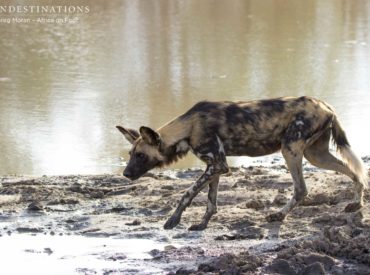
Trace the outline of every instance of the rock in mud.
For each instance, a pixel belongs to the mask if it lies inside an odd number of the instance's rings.
[[[191,270],[183,268],[180,268],[180,269],[176,271],[176,273],[171,272],[167,274],[170,275],[185,275],[196,274],[196,271],[195,270]]]
[[[219,256],[205,263],[200,264],[198,267],[198,271],[207,272],[218,272],[224,274],[240,274],[248,272],[252,272],[256,270],[262,263],[261,259],[255,255],[250,255],[246,252],[238,255],[238,256],[234,254],[230,253],[226,253]]]
[[[246,203],[246,207],[249,208],[256,210],[259,210],[264,208],[265,207],[265,203],[258,199],[253,199],[251,200]]]
[[[20,227],[16,228],[16,230],[18,233],[39,233],[43,232],[43,229],[42,228],[32,227]]]
[[[158,249],[154,249],[150,251],[149,254],[150,255],[154,258],[152,259],[158,260],[156,259],[161,259],[163,256],[163,252]]]
[[[299,274],[302,275],[325,275],[326,273],[324,268],[322,264],[318,262],[311,264],[302,270]]]
[[[244,228],[239,231],[235,233],[224,234],[215,238],[215,240],[235,240],[254,239],[262,239],[265,235],[264,230],[265,232],[265,230],[259,227],[251,226]]]
[[[164,251],[169,251],[178,249],[174,246],[172,245],[167,245],[164,247]]]
[[[125,223],[125,225],[132,226],[136,226],[141,224],[141,221],[137,219],[136,219],[131,222]]]
[[[84,193],[84,191],[81,186],[80,184],[76,183],[73,184],[73,185],[69,187],[69,189],[71,192]]]
[[[69,204],[73,205],[78,204],[81,202],[77,199],[71,198],[61,198],[63,199],[58,199],[52,200],[47,203],[47,205],[57,205],[61,204],[62,205]]]
[[[96,199],[100,199],[104,197],[104,192],[102,191],[93,191],[90,193],[90,197]]]
[[[296,275],[296,273],[295,271],[288,261],[284,259],[275,259],[272,264],[266,268],[268,272],[280,274],[289,275]]]
[[[42,211],[44,210],[44,206],[39,202],[32,202],[32,203],[28,205],[27,210],[30,211]]]
[[[317,253],[312,253],[308,254],[300,253],[295,256],[297,258],[304,263],[304,264],[309,265],[313,264],[317,262],[323,264],[323,265],[327,271],[328,270],[335,264],[335,260],[331,257],[326,255],[324,255]]]
[[[43,252],[49,255],[50,255],[54,252],[53,251],[52,249],[47,247],[46,249],[45,247]]]
[[[310,194],[305,198],[303,202],[301,202],[301,205],[306,206],[313,206],[325,204],[331,204],[331,201],[332,199],[329,194],[323,193],[318,193],[314,194]]]
[[[176,188],[172,185],[165,185],[160,187],[162,188],[160,189],[165,190],[170,190],[170,191],[175,189]]]
[[[121,261],[126,259],[128,257],[125,254],[121,253],[112,253],[106,252],[108,253],[104,253],[98,257],[100,258],[100,259],[112,261]]]
[[[273,204],[275,204],[279,206],[283,206],[284,205],[288,202],[288,198],[284,195],[283,194],[280,194],[276,195],[276,196],[273,201]]]
[[[180,259],[183,257],[187,257],[198,258],[203,257],[205,252],[202,247],[196,247],[186,246],[178,248],[175,247],[171,245],[168,245],[166,249],[166,246],[163,251],[156,249],[151,250],[149,253],[153,258],[155,260],[171,261],[175,259]]]

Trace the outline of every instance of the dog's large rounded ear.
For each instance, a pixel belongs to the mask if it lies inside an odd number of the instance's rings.
[[[150,145],[157,146],[159,146],[161,142],[161,139],[159,133],[148,127],[143,126],[139,128],[140,134],[144,141],[145,142]]]
[[[140,135],[139,132],[133,129],[128,129],[121,126],[116,126],[116,127],[125,137],[128,141],[132,144],[138,139]]]

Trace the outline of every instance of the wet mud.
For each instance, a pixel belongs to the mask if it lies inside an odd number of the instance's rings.
[[[282,163],[233,168],[231,173],[221,177],[218,198],[218,213],[212,218],[207,229],[201,232],[187,231],[189,226],[200,221],[204,213],[207,200],[207,189],[203,190],[184,213],[180,224],[174,230],[164,230],[163,225],[174,209],[182,195],[203,171],[199,169],[173,170],[150,173],[132,183],[120,175],[68,176],[48,176],[38,177],[16,176],[2,176],[0,188],[0,241],[6,237],[27,234],[41,236],[65,236],[68,243],[68,236],[83,236],[87,238],[102,238],[150,240],[161,245],[156,248],[146,247],[146,258],[137,260],[137,268],[124,266],[128,258],[124,250],[112,253],[102,252],[96,256],[100,261],[122,263],[122,267],[106,269],[94,265],[82,266],[75,269],[76,274],[127,274],[144,273],[145,267],[150,267],[151,273],[166,274],[370,274],[370,189],[365,189],[365,207],[353,213],[344,213],[344,208],[353,199],[352,182],[347,178],[334,172],[319,170],[306,164],[304,176],[310,193],[303,203],[294,209],[284,222],[267,223],[265,217],[283,206],[292,195],[293,188],[289,172]],[[45,247],[40,253],[53,253],[52,248]],[[369,160],[365,159],[368,168]]]

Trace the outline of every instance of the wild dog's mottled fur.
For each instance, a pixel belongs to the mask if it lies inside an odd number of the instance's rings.
[[[363,189],[367,182],[366,172],[360,159],[352,152],[345,133],[340,125],[332,108],[322,101],[308,97],[285,97],[276,99],[241,102],[213,102],[203,101],[198,103],[185,113],[173,120],[156,131],[146,127],[141,127],[139,132],[118,126],[117,127],[133,145],[130,160],[124,172],[125,177],[136,179],[152,168],[167,165],[181,158],[190,150],[198,157],[207,164],[206,171],[183,196],[178,207],[166,223],[165,228],[172,228],[180,222],[182,212],[190,205],[192,200],[205,186],[210,185],[206,213],[201,223],[193,226],[189,229],[198,230],[205,229],[212,215],[217,212],[217,191],[219,176],[228,171],[226,156],[262,156],[281,150],[293,179],[294,187],[294,194],[292,198],[282,210],[267,217],[268,221],[283,220],[290,210],[300,202],[307,195],[307,191],[302,174],[302,160],[303,156],[313,164],[319,167],[340,172],[350,177],[355,182],[355,201],[346,207],[345,211],[356,211],[363,205]],[[329,153],[329,141],[332,136],[345,162],[343,162]]]

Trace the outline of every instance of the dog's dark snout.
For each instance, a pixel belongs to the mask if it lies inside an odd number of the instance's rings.
[[[131,177],[132,179],[132,174],[128,171],[124,171],[123,173],[123,177],[124,175],[125,177],[130,179]]]

